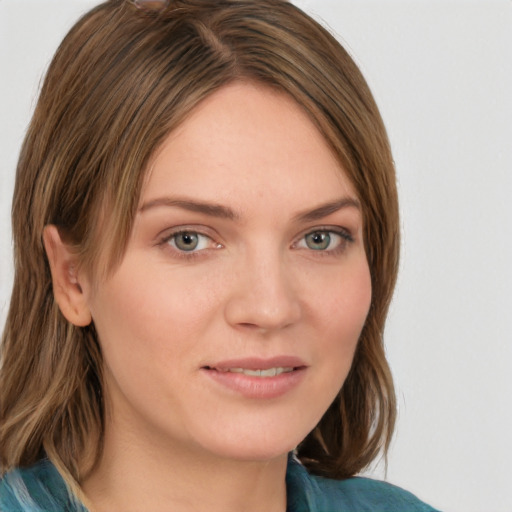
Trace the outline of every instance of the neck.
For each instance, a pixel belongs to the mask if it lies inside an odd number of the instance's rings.
[[[260,461],[244,461],[221,458],[199,449],[195,450],[165,443],[145,440],[134,432],[125,432],[123,436],[110,436],[111,429],[106,427],[104,449],[99,463],[82,485],[92,512],[105,512],[113,510],[128,512],[147,510],[154,512],[191,512],[206,509],[210,512],[254,512],[264,510],[268,512],[282,512],[286,510],[286,491],[285,478],[287,459],[286,454],[270,460]]]

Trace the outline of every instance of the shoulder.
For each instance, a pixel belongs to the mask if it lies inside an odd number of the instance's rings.
[[[16,468],[3,475],[0,479],[0,511],[5,512],[57,512],[87,512],[78,504],[73,504],[74,500],[68,491],[66,485],[58,472],[51,462],[45,459],[28,468]]]
[[[340,509],[349,510],[380,512],[404,511],[413,512],[434,512],[433,508],[421,501],[411,493],[401,488],[385,482],[367,478],[357,477],[339,481],[314,476],[312,477],[321,496],[326,497],[329,506],[339,503]]]
[[[293,494],[289,499],[289,512],[328,512],[346,511],[369,512],[395,512],[399,511],[416,512],[436,512],[433,508],[420,500],[411,493],[391,484],[384,482],[367,478],[355,477],[339,481],[321,477],[309,474],[301,464],[293,460],[288,467],[287,480],[289,484],[289,493]]]

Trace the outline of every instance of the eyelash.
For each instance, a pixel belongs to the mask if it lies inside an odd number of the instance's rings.
[[[216,250],[222,248],[221,244],[214,242],[211,236],[197,229],[181,228],[177,230],[165,235],[160,241],[158,245],[163,246],[170,246],[174,257],[181,258],[187,260],[191,260],[205,255],[204,252],[211,249]],[[198,250],[194,249],[189,251],[182,250],[177,247],[172,245],[171,242],[181,235],[196,235],[208,239],[212,245],[216,245],[216,247],[210,247]]]
[[[344,252],[348,244],[354,243],[354,238],[348,230],[340,228],[326,227],[319,227],[303,233],[292,245],[292,248],[300,250],[304,249],[311,252],[316,256],[320,257],[331,256],[336,256]],[[205,251],[221,249],[223,244],[216,243],[211,236],[195,228],[181,228],[176,231],[166,234],[157,244],[161,246],[170,246],[174,257],[192,260],[205,255]],[[338,245],[332,249],[313,249],[309,247],[298,247],[299,243],[306,240],[306,236],[316,234],[325,234],[330,236],[334,235],[340,238]],[[175,242],[176,238],[184,234],[191,235],[195,235],[209,239],[210,243],[215,246],[196,250],[195,248],[189,251],[182,250],[175,246]]]
[[[314,254],[315,256],[320,257],[337,256],[344,252],[349,244],[354,243],[354,238],[350,232],[347,229],[336,227],[337,228],[325,226],[327,227],[318,227],[308,231],[301,235],[296,242],[294,242],[293,247],[301,250],[304,249]],[[337,246],[331,249],[313,249],[309,247],[298,247],[299,243],[304,242],[304,246],[306,244],[305,240],[308,235],[316,235],[318,234],[325,234],[331,237],[333,235],[340,238],[339,239]]]

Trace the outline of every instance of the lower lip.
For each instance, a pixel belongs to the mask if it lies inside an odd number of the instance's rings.
[[[207,376],[223,386],[247,398],[262,399],[268,399],[280,397],[295,388],[304,378],[306,367],[304,367],[272,377],[260,377],[250,376],[240,373],[225,372],[203,368],[202,370]]]

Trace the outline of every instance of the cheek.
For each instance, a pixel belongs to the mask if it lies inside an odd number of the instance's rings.
[[[332,281],[329,286],[329,292],[324,294],[323,298],[319,298],[320,310],[318,321],[320,325],[319,330],[323,333],[319,336],[322,347],[322,357],[325,365],[339,389],[350,369],[357,344],[368,314],[372,299],[370,271],[365,260],[362,264],[352,266],[349,272],[345,272],[337,279]]]
[[[371,299],[371,281],[368,266],[365,259],[359,259],[346,266],[340,266],[315,281],[317,286],[313,286],[311,280],[306,280],[309,296],[306,325],[303,339],[310,352],[312,368],[307,387],[301,400],[306,405],[300,409],[307,426],[305,435],[315,426],[332,403],[342,387],[351,368],[356,347],[369,310]]]
[[[170,366],[164,371],[173,371],[168,362],[184,357],[186,363],[186,354],[192,354],[199,339],[199,334],[210,321],[211,313],[215,308],[216,295],[200,282],[183,279],[176,279],[176,275],[166,275],[160,271],[156,276],[154,271],[125,271],[116,275],[95,299],[93,303],[92,314],[99,336],[106,364],[116,371],[129,368],[141,370],[145,368],[153,375],[157,366]]]
[[[326,327],[333,336],[338,331],[342,337],[357,338],[365,322],[371,303],[372,293],[370,272],[366,259],[361,258],[341,269],[339,273],[325,280],[325,291],[316,295],[317,308]]]

